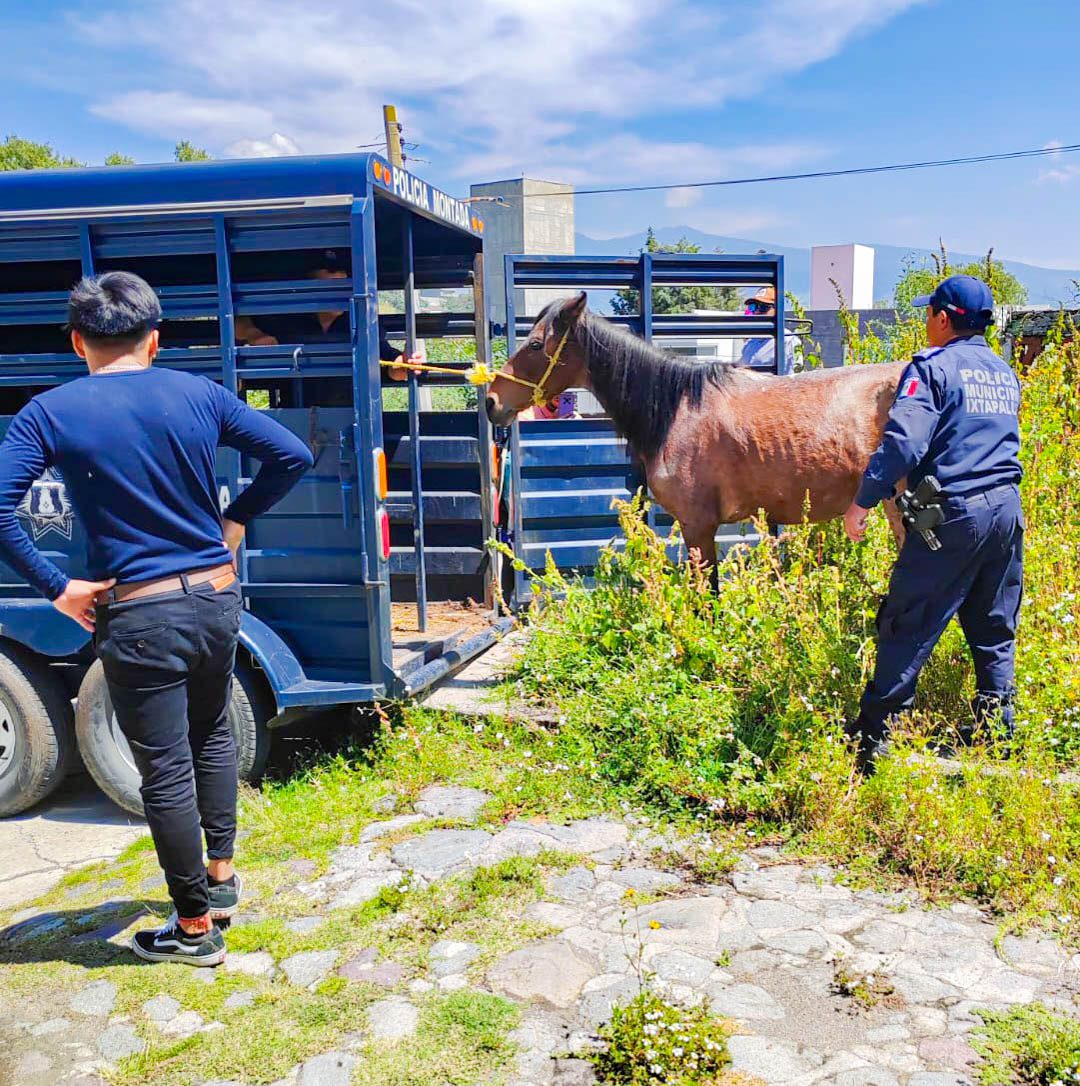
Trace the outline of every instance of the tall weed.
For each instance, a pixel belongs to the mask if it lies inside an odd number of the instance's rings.
[[[842,725],[853,718],[874,658],[874,618],[896,554],[884,516],[874,516],[864,545],[847,542],[840,523],[792,526],[779,540],[764,534],[759,545],[735,547],[720,562],[720,592],[712,593],[702,569],[687,561],[671,563],[664,542],[648,528],[635,505],[619,510],[626,547],[604,552],[591,585],[550,568],[536,581],[532,636],[516,680],[523,691],[556,707],[562,719],[559,749],[617,799],[643,804],[672,816],[761,822],[795,836],[808,848],[914,878],[929,889],[964,891],[1015,912],[1053,916],[1057,925],[1071,930],[1080,900],[1080,811],[1073,791],[1053,779],[1080,751],[1080,598],[1080,350],[1063,324],[1027,373],[1021,375],[1027,582],[1017,661],[1019,735],[1012,759],[1003,763],[998,750],[977,749],[959,758],[959,773],[946,777],[925,758],[932,739],[950,739],[968,717],[972,686],[970,657],[954,622],[923,671],[914,718],[898,731],[897,751],[868,783],[856,778]],[[909,321],[887,342],[871,332],[850,336],[856,361],[877,361],[919,348],[919,329]]]

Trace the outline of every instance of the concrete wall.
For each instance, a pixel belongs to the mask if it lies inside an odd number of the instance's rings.
[[[575,250],[574,190],[567,184],[527,178],[520,178],[473,185],[470,191],[472,197],[503,197],[507,206],[485,201],[477,205],[485,221],[485,257],[487,264],[489,311],[496,322],[505,322],[505,304],[503,258],[505,254],[573,254]],[[550,300],[561,295],[563,291],[531,290],[516,292],[514,303],[518,314],[535,315]]]
[[[807,310],[806,315],[813,323],[813,331],[807,338],[809,342],[806,353],[818,353],[826,367],[845,365],[845,350],[843,330],[837,309],[822,310]],[[896,322],[896,312],[892,309],[865,309],[855,311],[861,331],[865,331],[871,323],[878,332]]]

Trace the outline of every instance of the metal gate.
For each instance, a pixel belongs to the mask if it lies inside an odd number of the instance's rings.
[[[790,359],[785,348],[783,256],[766,254],[748,256],[644,253],[637,257],[506,256],[506,333],[510,355],[535,322],[539,309],[561,291],[635,291],[639,300],[637,314],[603,316],[651,342],[658,339],[696,346],[703,340],[727,344],[750,338],[772,338],[772,363],[751,368],[776,374],[790,373]],[[575,420],[516,421],[508,437],[512,497],[505,534],[527,571],[543,570],[549,553],[558,569],[590,573],[601,549],[622,539],[613,501],[628,500],[644,483],[643,475],[606,417]],[[753,293],[766,286],[776,289],[777,308],[774,316],[753,316],[738,312],[654,313],[653,292],[657,287],[732,287]],[[718,552],[757,537],[747,525],[724,525],[717,534]],[[672,518],[654,505],[649,512],[650,525],[668,538],[673,557],[681,549],[681,539],[672,533]],[[518,603],[529,597],[529,572],[516,572],[513,596]],[[517,312],[522,293],[527,312]]]

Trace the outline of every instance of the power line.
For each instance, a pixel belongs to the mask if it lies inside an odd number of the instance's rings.
[[[579,189],[567,188],[564,193],[578,196],[723,187],[851,176],[928,169],[1000,161],[1006,161],[1080,152],[1080,143],[1034,149],[944,159],[786,174],[779,174],[718,180],[647,185],[615,186],[603,188]],[[507,195],[502,198],[509,200],[539,199],[562,194],[556,190],[545,193],[532,193],[519,196]]]

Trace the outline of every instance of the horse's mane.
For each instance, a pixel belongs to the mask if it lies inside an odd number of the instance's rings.
[[[592,387],[610,415],[619,433],[627,439],[635,453],[646,458],[654,457],[663,446],[681,405],[686,400],[693,409],[700,405],[706,386],[724,387],[732,380],[732,366],[719,362],[700,362],[667,353],[587,310],[578,325],[576,339],[583,350]],[[555,311],[561,303],[554,303],[548,309]]]

